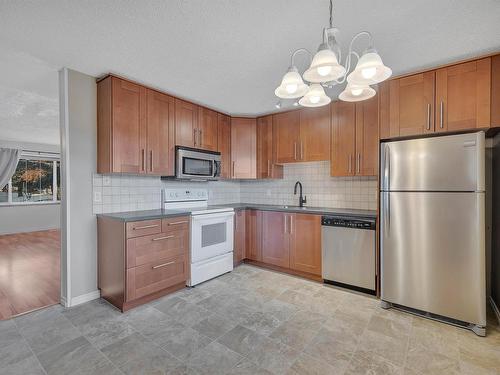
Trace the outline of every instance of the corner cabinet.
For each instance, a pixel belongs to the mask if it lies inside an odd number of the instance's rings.
[[[126,80],[112,76],[108,76],[97,83],[98,107],[98,135],[97,139],[98,153],[97,173],[125,173],[159,175],[173,175],[174,123],[174,99],[167,95],[144,87]]]
[[[231,118],[231,177],[237,179],[254,179],[257,177],[256,140],[256,119],[252,118]]]
[[[379,128],[378,119],[378,96],[362,102],[354,103],[338,101],[332,104],[332,142],[331,165],[331,175],[340,177],[345,176],[376,176],[378,172],[378,132]]]

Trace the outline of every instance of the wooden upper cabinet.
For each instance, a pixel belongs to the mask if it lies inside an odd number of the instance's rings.
[[[206,150],[217,151],[218,147],[218,113],[212,110],[202,107],[198,107],[199,109],[198,120],[197,141],[197,147]]]
[[[290,268],[296,270],[309,273],[320,276],[322,269],[321,250],[321,216],[308,214],[291,214],[290,225],[291,238],[290,245]]]
[[[356,151],[355,142],[356,107],[355,103],[337,101],[332,104],[332,115],[331,170],[331,176],[351,176],[355,174],[355,153]]]
[[[245,245],[246,251],[246,258],[257,261],[262,261],[262,212],[255,210],[246,210],[246,221],[245,225],[246,233],[246,241]]]
[[[165,176],[174,175],[174,135],[175,131],[174,124],[174,99],[167,95],[153,90],[147,89],[147,138],[146,169],[147,173]]]
[[[331,119],[330,106],[322,106],[324,107],[310,108],[304,108],[300,110],[300,151],[299,155],[301,161],[320,161],[329,160],[330,156],[330,142],[331,138],[330,134],[331,128]]]
[[[273,115],[273,140],[275,148],[275,159],[276,163],[286,163],[295,162],[300,160],[300,116],[299,111],[291,111]]]
[[[376,176],[378,173],[378,153],[379,137],[378,133],[379,129],[379,98],[376,96],[370,99],[356,103],[356,150],[355,171],[356,175],[365,176]]]
[[[435,130],[439,132],[444,131],[455,131],[478,128],[485,128],[490,127],[491,93],[491,57],[479,60],[473,61],[440,69],[436,71],[436,110],[435,121],[436,125]]]
[[[290,264],[289,244],[290,238],[290,215],[282,212],[262,211],[262,261],[266,263],[286,268],[289,268]]]
[[[273,149],[272,119],[272,115],[257,118],[257,179],[278,178],[283,178],[283,166],[275,164]]]
[[[221,154],[221,177],[227,179],[231,178],[231,121],[230,117],[219,113],[218,116],[218,150]]]
[[[255,179],[257,166],[256,153],[256,119],[246,118],[231,118],[231,155],[232,169],[231,174],[233,178],[250,179]]]
[[[417,135],[434,132],[434,95],[435,73],[432,71],[394,80],[390,82],[390,128],[399,130],[397,136],[404,136]]]
[[[180,146],[191,147],[199,147],[198,136],[198,106],[192,103],[184,101],[179,99],[175,99],[175,144]]]
[[[128,81],[110,76],[98,82],[98,173],[146,173],[146,88]]]

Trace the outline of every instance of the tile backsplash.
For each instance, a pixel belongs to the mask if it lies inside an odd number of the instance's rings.
[[[158,177],[122,175],[107,175],[93,174],[93,210],[94,214],[103,213],[155,209],[161,208],[161,188],[206,188],[209,192],[209,204],[237,203],[241,202],[271,204],[284,204],[293,205],[298,203],[298,197],[293,195],[293,189],[295,182],[300,180],[304,188],[303,192],[307,197],[307,205],[342,208],[371,209],[376,209],[377,201],[377,181],[375,177],[357,177],[339,178],[330,176],[330,162],[315,162],[309,163],[288,164],[284,166],[284,178],[280,180],[252,180],[230,181],[191,182],[168,180],[163,180]]]
[[[330,161],[320,162],[300,163],[284,165],[284,178],[279,180],[270,180],[242,181],[240,185],[240,198],[242,202],[287,205],[298,205],[298,192],[294,197],[293,190],[296,181],[301,181],[303,188],[303,193],[307,198],[306,206],[312,206],[359,209],[377,209],[377,177],[330,177]]]

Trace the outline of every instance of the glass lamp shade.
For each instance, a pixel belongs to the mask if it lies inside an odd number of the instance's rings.
[[[290,99],[302,97],[307,91],[309,87],[308,85],[304,83],[296,67],[290,67],[287,72],[283,77],[282,81],[279,87],[276,88],[275,93],[276,96],[283,99]]]
[[[350,102],[356,102],[365,100],[373,97],[377,93],[374,89],[368,86],[362,86],[354,85],[349,83],[344,90],[339,96],[339,100]]]
[[[327,46],[323,44],[315,55],[309,68],[304,72],[303,76],[305,80],[314,83],[322,83],[336,80],[344,76],[347,70],[343,66],[339,64],[335,53]]]
[[[348,75],[347,80],[350,83],[357,85],[363,85],[365,86],[379,83],[389,78],[392,74],[392,70],[383,64],[382,59],[376,51],[372,49],[364,53],[359,60],[354,71]]]
[[[299,100],[299,104],[306,107],[318,107],[326,105],[331,102],[331,98],[326,95],[323,87],[319,84],[315,83],[310,86],[308,92]]]

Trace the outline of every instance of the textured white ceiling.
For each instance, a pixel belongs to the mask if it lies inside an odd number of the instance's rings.
[[[0,140],[49,144],[59,144],[58,76],[56,68],[44,62],[25,53],[16,52],[7,48],[0,48]]]
[[[65,66],[95,76],[113,72],[233,115],[255,115],[273,111],[276,100],[273,93],[288,65],[291,52],[301,46],[315,51],[321,38],[321,31],[328,21],[328,0],[145,0],[141,1],[99,0],[80,1],[74,0],[18,1],[0,0],[0,46],[20,50],[44,60],[56,67]],[[351,37],[358,31],[368,30],[373,33],[376,47],[387,64],[398,74],[500,49],[500,0],[336,0],[334,4],[334,24],[340,28],[339,40],[345,52]],[[359,49],[365,48],[366,44],[360,42]]]

